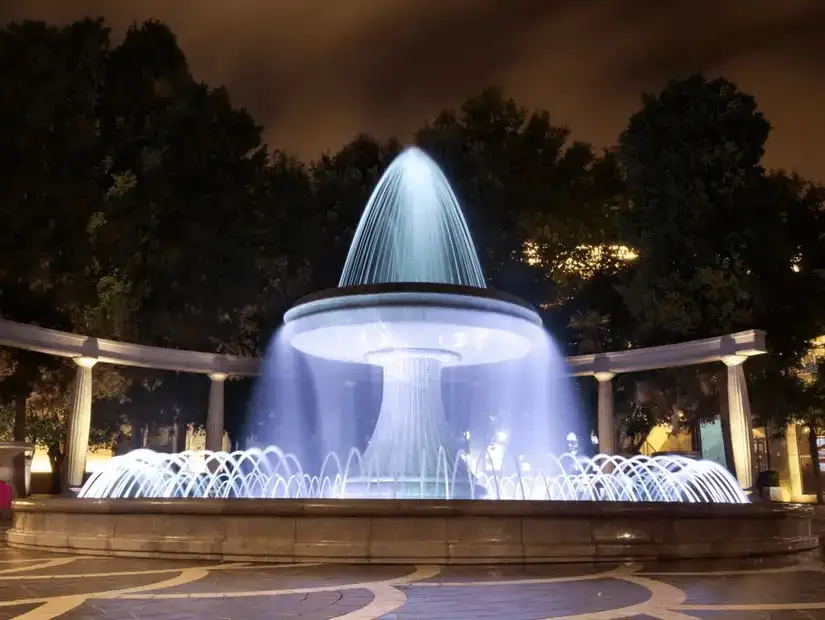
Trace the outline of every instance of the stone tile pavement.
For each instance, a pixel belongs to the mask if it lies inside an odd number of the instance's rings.
[[[394,620],[535,620],[549,618],[664,620],[757,620],[761,619],[796,620],[825,619],[825,564],[813,556],[730,563],[703,562],[655,564],[464,567],[400,566],[269,565],[70,556],[0,548],[0,620],[19,618],[28,620],[67,619],[181,619],[366,620],[371,619]]]

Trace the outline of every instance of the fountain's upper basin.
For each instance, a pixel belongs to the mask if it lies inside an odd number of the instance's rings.
[[[423,283],[397,283],[365,286],[343,287],[320,292],[304,298],[285,314],[284,320],[290,330],[290,344],[305,354],[325,359],[361,363],[375,363],[385,356],[408,354],[437,357],[445,365],[468,365],[501,362],[526,357],[544,336],[541,319],[531,307],[520,299],[495,291],[472,287]]]

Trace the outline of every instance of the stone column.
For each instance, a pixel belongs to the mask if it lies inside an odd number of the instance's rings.
[[[598,372],[593,374],[598,382],[598,406],[597,433],[599,444],[599,452],[603,454],[612,455],[616,454],[617,444],[617,436],[613,402],[612,379],[615,375],[610,372]]]
[[[170,440],[170,453],[176,453],[180,451],[179,445],[180,443],[180,428],[179,419],[176,417],[172,426],[172,430]]]
[[[743,489],[751,489],[754,483],[753,466],[753,441],[751,412],[746,380],[743,367],[743,363],[747,358],[741,355],[732,355],[721,358],[727,368],[728,411],[733,463],[737,479]]]
[[[92,369],[97,362],[96,358],[82,356],[73,359],[77,366],[71,411],[68,423],[63,471],[63,491],[77,491],[82,485],[85,474],[90,432],[92,401]]]
[[[791,501],[799,501],[803,496],[801,471],[799,457],[799,452],[797,432],[797,424],[794,422],[787,425],[785,435],[787,462],[788,472],[790,485]]]
[[[211,382],[207,417],[206,424],[206,449],[215,452],[222,450],[222,443],[224,431],[224,415],[225,393],[224,387],[227,374],[223,373],[210,373],[209,376]]]

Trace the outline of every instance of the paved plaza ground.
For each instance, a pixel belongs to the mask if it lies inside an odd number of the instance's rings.
[[[794,560],[787,558],[751,562],[605,565],[565,565],[522,567],[489,567],[268,565],[69,556],[0,548],[0,620],[15,618],[31,620],[62,619],[231,619],[320,620],[339,619],[470,620],[474,619],[527,620],[550,618],[665,620],[715,619],[734,620],[825,618],[825,566],[816,555]]]

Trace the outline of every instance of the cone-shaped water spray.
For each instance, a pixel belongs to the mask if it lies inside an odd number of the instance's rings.
[[[450,432],[442,396],[443,369],[523,359],[544,336],[539,316],[522,302],[487,289],[476,250],[460,207],[447,179],[434,161],[418,148],[409,148],[398,156],[380,179],[361,217],[337,288],[300,303],[286,314],[285,321],[294,327],[293,347],[316,358],[378,365],[383,369],[383,398],[375,427],[363,453],[364,477],[348,479],[348,493],[373,497],[376,481],[392,479],[402,485],[396,496],[473,497],[475,480],[459,458],[448,481],[443,473],[461,445],[462,438]]]
[[[457,200],[447,180],[436,163],[419,148],[409,148],[397,157],[384,173],[371,196],[358,226],[338,286],[348,286],[408,282],[449,284],[485,288],[485,278],[470,233]]]

